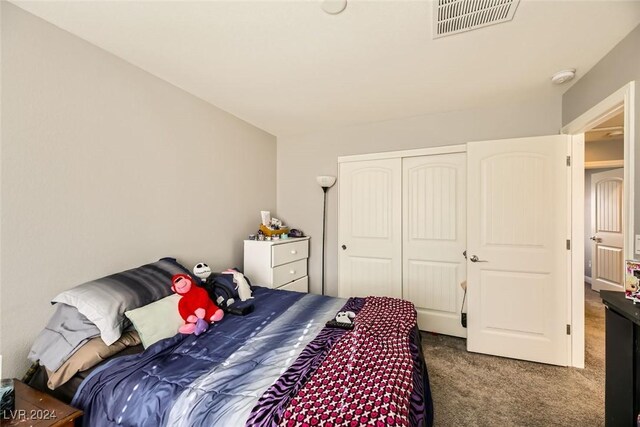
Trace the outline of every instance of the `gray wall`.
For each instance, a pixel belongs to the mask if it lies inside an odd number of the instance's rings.
[[[322,191],[315,181],[316,175],[337,175],[337,156],[458,144],[470,141],[555,134],[559,133],[561,100],[559,96],[552,99],[524,102],[514,105],[436,114],[368,124],[310,134],[278,138],[277,172],[278,176],[278,215],[291,225],[302,229],[312,237],[309,266],[311,291],[320,293],[321,262]],[[328,202],[326,279],[328,294],[333,295],[337,294],[337,201],[338,187],[329,190]]]
[[[3,377],[21,376],[27,366],[26,356],[30,345],[53,311],[48,301],[59,292],[82,282],[171,255],[190,266],[203,259],[217,269],[242,265],[242,239],[258,225],[260,209],[276,209],[276,138],[98,48],[5,2],[1,2],[2,24],[1,239],[0,272]]]
[[[638,26],[606,55],[597,64],[562,96],[562,120],[564,126],[634,79],[640,85],[640,26]],[[640,142],[640,97],[636,92],[635,107],[635,133],[636,147]],[[636,197],[634,209],[635,234],[640,234],[640,198]],[[640,154],[636,152],[635,167],[635,183],[636,189],[640,189]]]

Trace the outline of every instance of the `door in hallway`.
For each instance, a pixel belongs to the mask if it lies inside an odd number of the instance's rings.
[[[592,290],[605,290],[624,291],[624,267],[623,200],[623,168],[592,174],[591,185],[591,241],[593,258],[592,269]]]

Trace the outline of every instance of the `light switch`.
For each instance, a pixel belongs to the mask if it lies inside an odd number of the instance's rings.
[[[636,255],[640,255],[640,235],[636,235],[635,238],[635,253]]]

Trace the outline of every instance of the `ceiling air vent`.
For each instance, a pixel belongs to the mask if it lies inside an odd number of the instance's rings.
[[[438,38],[476,29],[487,26],[512,20],[516,9],[520,0],[434,0],[434,38]]]

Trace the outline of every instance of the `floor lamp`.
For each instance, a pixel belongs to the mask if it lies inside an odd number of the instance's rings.
[[[317,176],[317,181],[323,190],[323,211],[322,234],[322,295],[326,294],[325,293],[325,254],[326,232],[326,211],[327,191],[335,184],[336,180],[336,176]]]

